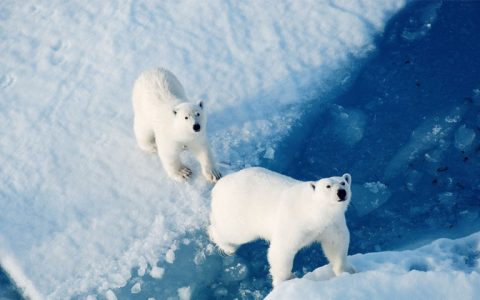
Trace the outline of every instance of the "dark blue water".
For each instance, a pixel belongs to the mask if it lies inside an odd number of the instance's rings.
[[[15,286],[13,285],[7,276],[1,268],[0,269],[0,300],[7,300],[7,299],[11,300],[22,299],[22,298],[19,293]]]

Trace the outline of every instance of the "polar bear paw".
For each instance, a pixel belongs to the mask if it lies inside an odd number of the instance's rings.
[[[217,182],[222,176],[222,175],[217,169],[213,168],[212,169],[203,171],[203,174],[206,179],[211,182]]]
[[[174,179],[178,181],[184,181],[188,179],[192,174],[192,170],[189,168],[185,166],[181,166],[179,170],[174,174],[172,174]]]

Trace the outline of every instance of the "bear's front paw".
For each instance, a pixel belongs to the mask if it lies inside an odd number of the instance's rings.
[[[178,181],[184,181],[188,179],[192,174],[192,170],[187,167],[183,166],[172,176],[170,176],[174,179]]]
[[[220,172],[216,169],[211,169],[203,172],[204,177],[209,181],[212,182],[217,182],[222,176]]]

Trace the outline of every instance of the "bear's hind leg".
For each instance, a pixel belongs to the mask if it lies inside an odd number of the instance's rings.
[[[294,257],[298,249],[293,248],[287,243],[283,242],[280,240],[272,240],[272,241],[268,250],[268,259],[270,266],[270,271],[272,278],[272,283],[274,287],[283,281],[293,278],[291,271],[292,270]]]
[[[233,255],[237,249],[237,246],[222,241],[217,234],[213,225],[208,226],[208,234],[210,238],[217,246],[223,253],[229,256]]]
[[[155,138],[153,130],[141,122],[136,119],[135,118],[134,125],[134,132],[136,137],[137,143],[140,149],[148,153],[153,153],[157,152],[157,146],[156,148]]]

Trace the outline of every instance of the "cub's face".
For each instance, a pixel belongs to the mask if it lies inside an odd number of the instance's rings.
[[[315,194],[322,198],[322,201],[327,201],[331,205],[335,205],[345,209],[348,207],[351,197],[351,175],[347,173],[339,177],[335,177],[325,178],[318,181],[310,183],[311,188],[312,188]]]
[[[174,117],[174,124],[175,132],[176,136],[182,140],[190,140],[205,133],[206,121],[206,117],[204,113],[203,107],[203,103],[199,102],[198,104],[186,103],[182,103],[176,106],[173,111]]]

